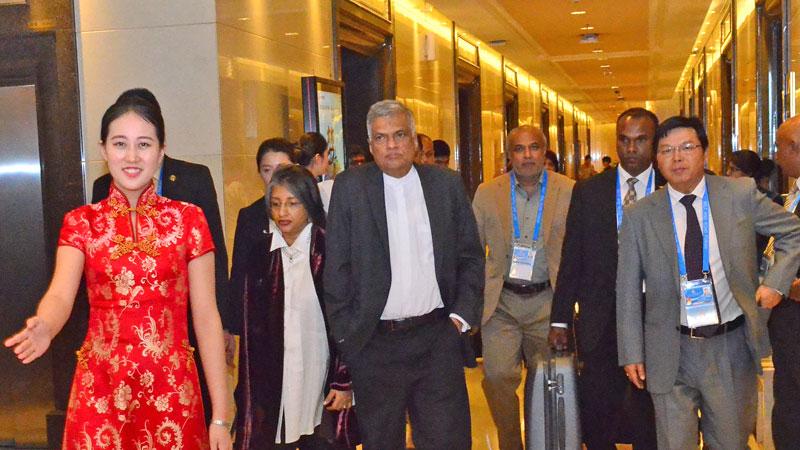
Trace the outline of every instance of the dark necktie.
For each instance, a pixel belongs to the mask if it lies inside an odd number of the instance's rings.
[[[696,212],[692,204],[696,197],[695,195],[686,195],[680,199],[686,210],[686,232],[684,246],[684,256],[688,280],[693,280],[702,278],[703,247],[703,237]]]
[[[635,189],[635,185],[638,181],[638,179],[634,177],[630,177],[626,182],[628,185],[628,190],[624,198],[623,202],[623,206],[627,206],[636,202],[637,200],[637,194]]]

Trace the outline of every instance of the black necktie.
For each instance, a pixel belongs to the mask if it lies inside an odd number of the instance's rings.
[[[703,237],[696,212],[692,204],[696,197],[695,195],[686,195],[680,199],[686,210],[686,232],[684,246],[684,256],[688,280],[693,280],[702,278],[703,258]]]

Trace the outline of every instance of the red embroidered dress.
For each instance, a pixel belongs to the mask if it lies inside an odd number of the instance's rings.
[[[75,247],[85,254],[84,270],[90,307],[89,326],[86,338],[77,355],[77,365],[69,402],[63,448],[72,450],[105,449],[199,449],[208,447],[208,438],[193,351],[187,338],[188,261],[215,249],[203,212],[196,206],[158,196],[152,184],[140,195],[134,220],[126,197],[112,184],[109,197],[99,203],[78,208],[66,214],[58,244]]]

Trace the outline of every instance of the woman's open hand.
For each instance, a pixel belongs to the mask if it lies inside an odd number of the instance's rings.
[[[17,357],[23,364],[27,364],[35,360],[47,351],[52,339],[52,334],[49,326],[44,320],[37,316],[34,316],[27,319],[25,328],[16,334],[5,340],[4,345],[7,347],[13,347],[13,350]]]

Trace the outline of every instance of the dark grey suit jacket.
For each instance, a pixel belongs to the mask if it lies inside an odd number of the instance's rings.
[[[326,308],[332,333],[336,343],[346,357],[357,354],[373,336],[386,303],[392,279],[384,195],[383,173],[373,162],[338,174],[333,190],[327,224],[324,282]],[[473,327],[478,327],[483,304],[484,266],[484,252],[480,244],[475,218],[462,182],[457,173],[431,165],[415,165],[420,179],[430,220],[437,280],[447,313],[456,313]]]
[[[668,203],[668,189],[662,189],[636,203],[625,211],[620,234],[619,265],[616,284],[619,365],[644,363],[648,390],[653,393],[667,393],[672,389],[679,369],[680,345],[680,285],[672,220]],[[753,178],[733,179],[706,175],[710,207],[724,269],[733,297],[742,310],[746,319],[746,332],[750,355],[756,367],[760,367],[760,361],[768,352],[763,312],[755,303],[755,293],[759,283],[757,270],[755,240],[754,233],[776,236],[775,262],[762,284],[787,293],[800,264],[800,221],[756,189]],[[647,300],[643,309],[641,288],[643,278],[646,282]]]

